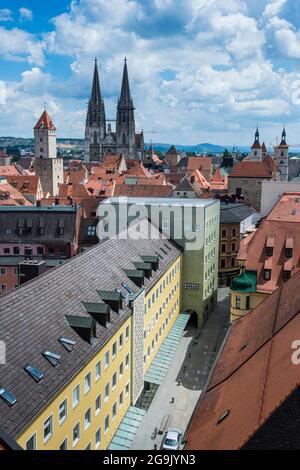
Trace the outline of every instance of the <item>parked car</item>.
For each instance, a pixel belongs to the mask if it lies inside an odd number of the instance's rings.
[[[180,449],[182,433],[179,429],[169,428],[164,438],[162,445],[162,449],[167,450],[178,450]]]

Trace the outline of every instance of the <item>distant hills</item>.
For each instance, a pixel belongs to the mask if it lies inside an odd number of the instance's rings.
[[[234,146],[222,146],[209,143],[202,143],[193,146],[189,145],[183,146],[185,145],[175,145],[176,149],[179,151],[191,152],[200,153],[223,153],[226,147],[231,152]],[[170,148],[171,144],[157,143],[153,143],[154,149],[161,152],[166,152]],[[251,148],[247,147],[238,147],[237,150],[241,152],[249,152]]]
[[[202,143],[197,145],[180,145],[182,144],[175,145],[178,151],[193,152],[200,154],[207,153],[223,153],[226,147],[230,151],[232,151],[233,146],[222,146],[209,143]],[[5,137],[0,137],[0,148],[13,147],[28,148],[34,145],[34,138],[24,138],[8,136],[3,136]],[[84,139],[62,138],[58,138],[57,141],[58,144],[76,146],[84,146]],[[155,150],[164,153],[170,148],[172,144],[166,143],[153,143]],[[238,150],[243,153],[244,152],[249,152],[249,147],[239,147]],[[150,143],[146,143],[146,148],[149,148]]]

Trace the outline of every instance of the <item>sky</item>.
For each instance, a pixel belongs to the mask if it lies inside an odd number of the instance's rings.
[[[262,140],[268,145],[276,142],[285,123],[289,144],[300,144],[300,0],[58,0],[43,2],[36,0],[0,0],[0,136],[32,137],[34,125],[45,105],[57,128],[57,137],[83,138],[87,104],[91,90],[94,57],[98,58],[102,94],[105,101],[106,114],[109,119],[115,119],[116,105],[120,90],[124,56],[127,57],[131,89],[136,109],[136,131],[144,129],[146,141],[191,145],[206,142],[223,145],[252,145],[255,127],[259,125]]]

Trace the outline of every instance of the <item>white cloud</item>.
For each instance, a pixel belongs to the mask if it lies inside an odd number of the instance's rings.
[[[268,19],[276,16],[280,13],[287,1],[288,0],[271,0],[266,6],[263,13],[263,17],[266,19]]]
[[[12,21],[13,17],[13,13],[10,9],[4,8],[6,9],[0,9],[0,22],[5,22]]]
[[[259,15],[249,14],[250,0],[156,0],[152,2],[137,0],[83,0],[71,2],[70,10],[53,19],[53,30],[42,36],[42,40],[17,28],[12,32],[0,28],[0,55],[10,60],[22,60],[30,64],[23,72],[18,81],[6,83],[8,104],[2,112],[2,122],[22,134],[31,135],[34,121],[40,114],[45,101],[61,136],[83,137],[87,101],[91,88],[94,55],[99,58],[102,93],[105,99],[106,113],[109,118],[115,118],[117,96],[120,91],[123,57],[127,55],[131,87],[135,103],[137,129],[158,130],[155,140],[178,143],[197,143],[210,140],[217,143],[234,143],[246,145],[252,140],[252,130],[258,121],[264,123],[271,138],[273,125],[294,119],[300,119],[300,110],[292,100],[293,86],[300,78],[300,74],[278,69],[267,55],[270,37],[274,37],[277,45],[285,56],[297,57],[299,36],[292,24],[277,16],[284,8],[283,1],[255,1]],[[55,63],[55,55],[66,55],[71,58],[70,77],[66,80],[60,80],[46,72],[45,53],[54,55],[50,60]],[[171,71],[172,78],[164,79],[164,71]],[[147,140],[154,136],[145,134]]]
[[[33,13],[30,9],[23,7],[19,9],[20,20],[23,21],[32,21],[33,19]]]
[[[7,60],[22,61],[26,61],[31,64],[43,65],[44,61],[44,44],[42,41],[38,41],[33,35],[23,30],[16,28],[10,30],[0,27],[0,56]]]

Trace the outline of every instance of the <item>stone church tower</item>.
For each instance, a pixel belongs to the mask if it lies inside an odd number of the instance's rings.
[[[100,83],[98,70],[97,59],[95,59],[95,63],[91,97],[89,101],[86,121],[85,142],[85,160],[93,162],[101,162],[103,155],[102,143],[106,133],[106,121],[104,101],[101,96]]]
[[[135,121],[133,100],[131,96],[126,58],[125,57],[123,72],[121,91],[117,106],[116,127],[115,132],[113,131],[110,122],[106,128],[106,121],[104,101],[101,96],[97,60],[95,63],[92,93],[88,107],[86,123],[85,140],[85,160],[88,162],[101,162],[104,155],[122,155],[127,158],[131,158],[141,160],[145,158],[144,141],[144,133],[135,133]]]
[[[57,196],[59,191],[59,184],[64,182],[63,173],[63,160],[57,158],[56,139],[56,129],[47,111],[45,110],[34,127],[35,149],[35,161],[34,163],[36,175],[40,177],[41,184],[44,196]]]
[[[129,156],[133,158],[134,154],[135,140],[135,126],[134,107],[130,92],[129,80],[128,76],[127,61],[125,57],[124,65],[122,82],[121,91],[120,97],[118,102],[116,122],[116,136],[117,142],[118,152]]]
[[[262,161],[262,154],[263,152],[262,147],[260,143],[260,136],[258,128],[258,126],[255,133],[255,139],[253,144],[251,148],[250,159],[254,161]]]

